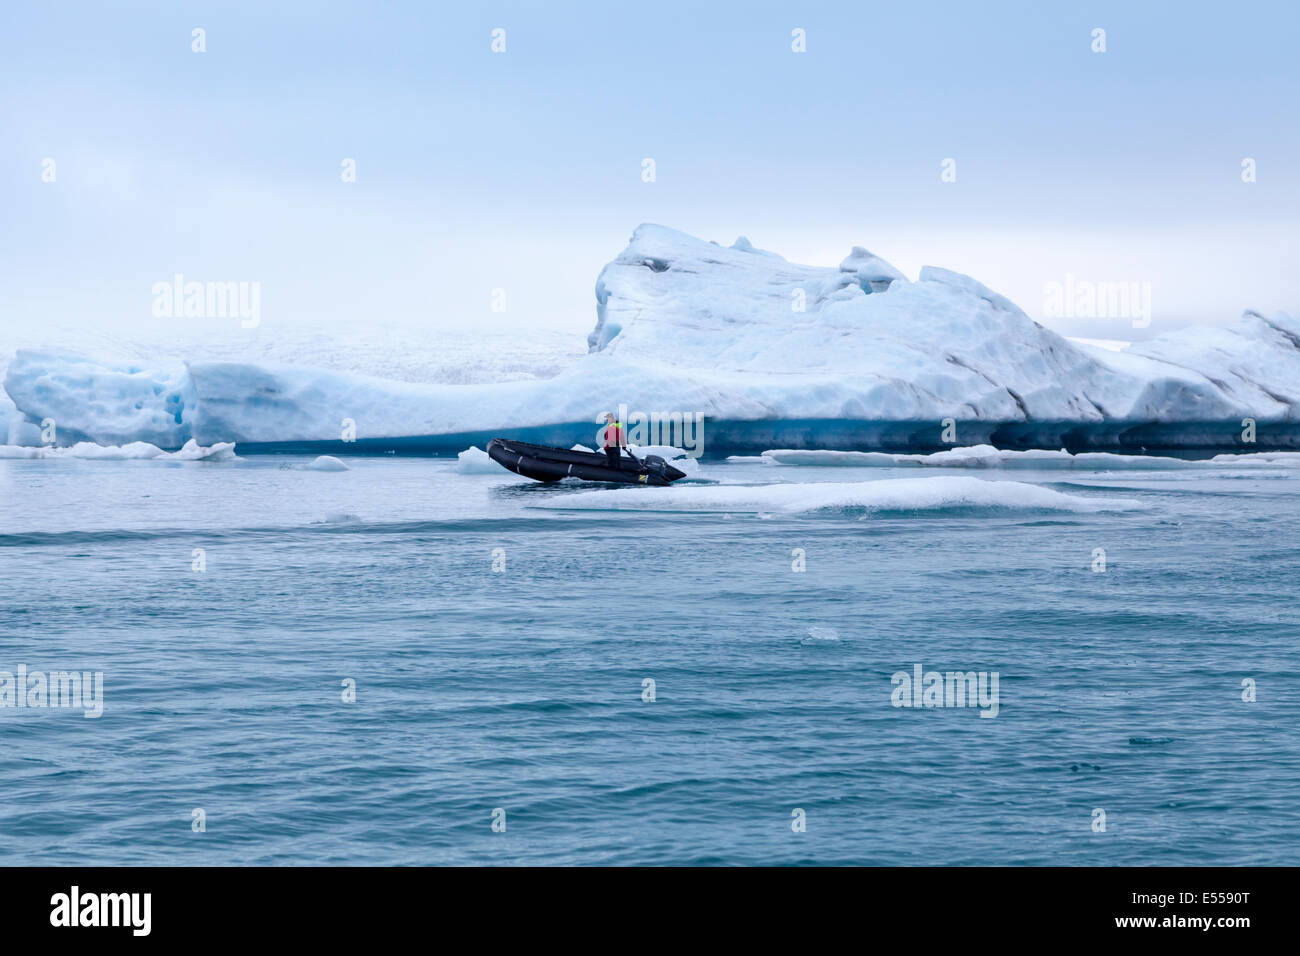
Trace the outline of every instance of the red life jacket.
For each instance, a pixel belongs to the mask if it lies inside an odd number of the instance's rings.
[[[604,448],[616,448],[621,446],[620,433],[622,429],[621,423],[616,422],[607,426],[604,431]]]

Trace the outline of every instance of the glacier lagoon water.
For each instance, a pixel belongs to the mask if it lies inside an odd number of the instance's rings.
[[[508,474],[462,475],[448,459],[351,458],[347,472],[306,471],[310,457],[268,456],[221,462],[0,461],[0,669],[103,671],[104,715],[88,720],[77,710],[0,708],[0,864],[1294,864],[1300,861],[1300,612],[1296,611],[1300,471],[975,472],[980,479],[1031,482],[1074,496],[1136,499],[1137,511],[1049,512],[1004,503],[875,512],[846,507],[810,513],[663,513],[547,510],[575,488],[546,488]],[[999,714],[983,719],[976,708],[894,708],[891,674],[923,669],[998,672]],[[926,479],[933,471],[796,467],[709,461],[702,476],[725,484]],[[1256,681],[1258,700],[1242,701],[1244,679]],[[791,829],[794,810],[805,811],[806,833]],[[495,809],[505,810],[506,832],[492,831]],[[356,702],[342,701],[346,679],[355,680]],[[1105,549],[1106,572],[1093,571],[1096,548]]]

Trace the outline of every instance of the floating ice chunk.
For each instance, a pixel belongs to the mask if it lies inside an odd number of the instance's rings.
[[[485,451],[475,446],[471,446],[470,448],[458,453],[457,472],[464,474],[494,474],[499,475],[503,473],[503,468],[491,459]]]
[[[359,516],[353,513],[331,513],[322,519],[310,523],[317,525],[352,524],[360,523],[361,519]]]
[[[837,629],[821,626],[812,626],[807,629],[808,636],[800,641],[804,644],[819,643],[831,643],[840,641]]]
[[[113,461],[136,460],[169,460],[173,461],[228,460],[235,458],[235,443],[217,443],[207,447],[200,446],[191,439],[179,450],[170,453],[148,442],[133,442],[122,445],[101,445],[90,442],[79,442],[73,445],[61,447],[47,446],[24,446],[0,445],[0,458],[51,459],[71,459]]]
[[[1216,468],[1227,464],[1250,467],[1300,467],[1300,453],[1265,453],[1218,455],[1211,459],[1183,459],[1170,457],[1089,452],[1072,454],[1065,450],[1001,450],[989,444],[955,448],[931,454],[919,455],[871,452],[853,452],[818,450],[776,449],[764,452],[762,458],[779,465],[808,465],[828,467],[904,467],[1074,469],[1103,470],[1171,470]]]
[[[200,446],[196,440],[190,438],[179,451],[168,453],[163,453],[162,457],[177,460],[229,460],[235,457],[235,442],[218,442],[206,447]]]
[[[166,452],[154,445],[146,442],[134,442],[117,446],[104,446],[89,442],[79,442],[67,448],[51,448],[49,457],[65,457],[92,460],[146,460],[169,456]]]
[[[309,470],[328,472],[332,472],[345,471],[349,470],[348,466],[338,458],[333,456],[323,455],[317,457],[305,467]]]
[[[787,465],[806,465],[826,467],[896,467],[903,464],[901,455],[875,452],[862,452],[804,449],[774,449],[766,451],[759,457],[738,457],[732,460]]]
[[[1284,466],[1300,467],[1300,452],[1265,452],[1261,453],[1227,454],[1216,455],[1209,461],[1216,464]]]

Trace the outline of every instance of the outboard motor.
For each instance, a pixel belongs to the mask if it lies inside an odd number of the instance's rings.
[[[653,455],[647,455],[643,457],[642,461],[646,471],[659,477],[667,479],[666,470],[668,467],[667,462],[662,457]]]

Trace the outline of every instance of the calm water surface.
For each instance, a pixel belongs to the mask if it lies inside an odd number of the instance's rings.
[[[1136,499],[1140,510],[1071,513],[983,505],[882,512],[847,507],[806,513],[556,511],[548,508],[576,489],[540,486],[510,474],[462,475],[448,459],[354,458],[345,473],[310,472],[304,457],[250,457],[231,462],[0,461],[0,669],[103,671],[104,715],[88,720],[77,710],[0,708],[0,863],[68,864],[1293,864],[1300,862],[1300,614],[1296,607],[1300,481],[1284,472],[975,472],[980,479],[1033,482],[1073,496]],[[922,668],[999,673],[999,713],[990,720],[974,708],[894,708],[891,674]],[[724,484],[925,479],[931,472],[706,462],[700,476]],[[506,833],[492,832],[493,809],[506,811]],[[1244,679],[1256,681],[1258,700],[1242,702]],[[1094,549],[1105,549],[1106,573],[1092,571]],[[791,830],[794,809],[806,812],[806,833]],[[206,832],[191,829],[194,809],[205,811]],[[356,702],[343,702],[344,680],[355,680]]]

